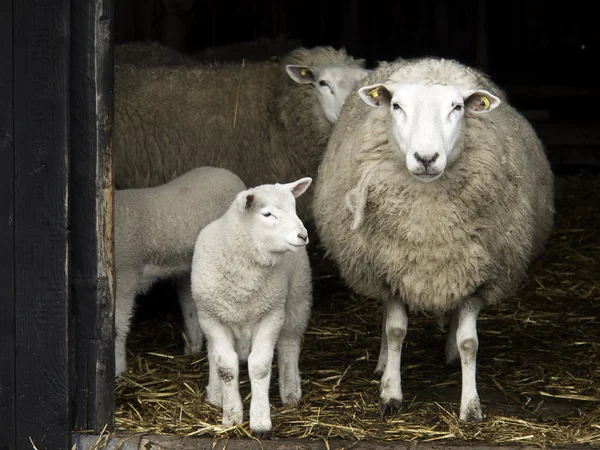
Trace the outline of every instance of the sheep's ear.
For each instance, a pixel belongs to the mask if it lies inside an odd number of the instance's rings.
[[[237,194],[236,199],[237,204],[240,212],[245,212],[251,210],[254,205],[256,201],[255,195],[251,190],[247,190],[241,192]]]
[[[361,87],[358,92],[362,100],[368,105],[374,107],[385,106],[389,106],[393,95],[391,91],[383,84],[374,84],[376,85],[365,86]]]
[[[479,90],[474,92],[467,96],[465,100],[465,111],[475,113],[477,114],[490,112],[501,104],[502,100],[488,91],[484,90]]]
[[[311,84],[315,82],[318,77],[318,70],[307,66],[295,65],[286,65],[286,70],[291,79],[300,84]]]
[[[289,188],[295,198],[296,198],[303,194],[308,188],[312,182],[312,177],[305,177],[293,182],[285,184],[286,187]]]

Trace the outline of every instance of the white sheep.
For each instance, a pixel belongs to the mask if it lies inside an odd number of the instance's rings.
[[[186,347],[186,353],[196,353],[202,350],[203,335],[198,323],[196,308],[191,296],[190,275],[194,245],[200,230],[225,212],[237,193],[247,188],[235,174],[221,168],[201,167],[192,170],[163,185],[151,188],[116,190],[114,199],[115,215],[116,329],[115,351],[117,377],[126,371],[126,340],[130,325],[130,319],[135,302],[136,295],[145,293],[157,280],[171,278],[175,280],[186,331],[190,345]]]
[[[380,388],[382,410],[399,407],[403,399],[400,376],[401,349],[407,329],[407,306],[416,311],[427,311],[442,317],[451,312],[451,322],[446,348],[447,363],[453,363],[460,359],[462,370],[461,420],[468,421],[482,418],[475,377],[478,343],[476,320],[482,306],[502,300],[515,292],[531,262],[542,250],[553,225],[553,177],[542,144],[527,120],[508,103],[503,92],[483,74],[456,61],[433,58],[422,58],[381,64],[347,103],[327,148],[316,185],[314,211],[317,229],[328,254],[334,259],[344,280],[360,294],[382,300],[384,304],[383,340],[377,370],[383,372]]]
[[[268,395],[274,349],[277,344],[279,371],[279,390],[283,405],[296,405],[302,395],[298,363],[302,337],[308,321],[312,302],[311,270],[305,246],[308,242],[307,232],[295,209],[295,199],[304,193],[313,181],[309,176],[293,182],[284,184],[266,184],[240,192],[225,214],[200,232],[194,251],[192,266],[192,294],[196,303],[200,325],[206,337],[209,362],[209,380],[207,390],[207,401],[223,409],[222,423],[227,426],[243,423],[243,408],[238,386],[239,362],[247,361],[251,384],[250,427],[253,433],[261,437],[267,437],[271,429],[270,407]]]
[[[281,63],[269,62],[241,64],[145,67],[127,64],[116,67],[114,145],[115,182],[118,188],[149,187],[161,184],[192,167],[208,165],[230,169],[249,185],[273,183],[281,179],[296,179],[304,175],[315,175],[332,128],[347,95],[368,72],[364,67],[364,61],[352,58],[343,50],[336,50],[330,47],[318,47],[311,49],[297,49],[287,54]],[[298,205],[300,217],[307,217],[311,194],[301,198]]]

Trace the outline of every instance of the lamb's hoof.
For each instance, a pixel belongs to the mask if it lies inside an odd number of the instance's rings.
[[[290,394],[285,394],[282,398],[282,402],[283,406],[290,407],[296,406],[299,402],[301,397],[301,393],[288,393]]]
[[[398,412],[402,409],[403,401],[398,399],[391,399],[387,402],[380,401],[380,413],[382,421],[386,415],[390,415]]]
[[[252,430],[252,433],[257,439],[262,440],[269,440],[271,436],[271,430]]]

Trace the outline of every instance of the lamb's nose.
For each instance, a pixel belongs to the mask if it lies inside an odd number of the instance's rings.
[[[297,235],[301,240],[306,241],[308,238],[307,234],[301,233],[300,233]]]

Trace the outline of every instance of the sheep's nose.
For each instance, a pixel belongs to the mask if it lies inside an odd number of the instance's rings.
[[[304,241],[306,241],[308,238],[307,234],[305,233],[298,233],[297,237]]]
[[[432,156],[428,157],[423,157],[417,153],[415,151],[414,155],[415,159],[426,168],[431,164],[436,161],[436,160],[439,156],[439,153],[435,152]]]

